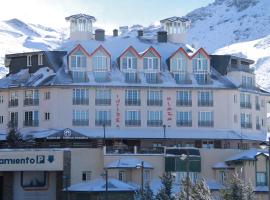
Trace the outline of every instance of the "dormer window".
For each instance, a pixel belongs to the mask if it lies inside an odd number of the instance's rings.
[[[181,53],[179,53],[173,57],[171,61],[171,69],[170,71],[172,72],[173,76],[175,79],[177,83],[187,83],[188,78],[187,73],[187,60],[185,56]]]
[[[245,87],[252,87],[253,85],[253,81],[252,77],[244,76],[242,76],[242,86]]]
[[[28,67],[32,66],[32,55],[27,55],[27,65]]]
[[[149,70],[158,71],[158,58],[154,57],[144,57],[143,61],[143,65],[145,70]]]
[[[207,78],[209,69],[208,64],[208,60],[200,53],[198,53],[193,59],[192,61],[193,71],[195,77],[198,83],[205,83],[207,82]]]
[[[109,60],[108,56],[101,51],[97,51],[93,57],[93,71],[98,72],[105,72],[109,71]]]
[[[77,51],[73,54],[71,56],[71,69],[73,69],[86,68],[87,66],[86,56],[82,53],[83,52],[79,50]]]
[[[38,54],[38,64],[39,66],[43,65],[43,54]]]
[[[122,70],[124,71],[128,70],[128,71],[132,70],[136,70],[137,68],[137,59],[132,53],[128,52],[122,59]]]

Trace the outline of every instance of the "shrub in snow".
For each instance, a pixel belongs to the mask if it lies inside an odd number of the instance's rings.
[[[22,140],[22,136],[20,132],[17,130],[13,128],[11,128],[8,133],[6,139],[7,143],[14,146],[19,142]]]

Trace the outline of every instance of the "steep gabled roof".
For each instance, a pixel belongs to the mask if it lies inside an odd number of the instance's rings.
[[[134,56],[140,57],[140,55],[139,54],[133,46],[129,46],[119,57],[120,58],[126,53],[129,51],[133,53],[134,54],[136,55]]]
[[[159,23],[163,23],[167,21],[170,22],[180,21],[183,22],[187,22],[190,20],[188,19],[183,17],[179,17],[175,16],[174,17],[170,17],[159,21],[161,22]]]
[[[202,48],[199,49],[190,57],[191,59],[197,55],[198,53],[202,53],[203,54],[209,59],[210,59],[210,57],[206,51]]]
[[[109,57],[111,57],[110,53],[101,45],[93,51],[90,56],[93,56],[97,51],[101,50],[105,52]]]
[[[96,18],[93,16],[88,15],[80,13],[81,14],[77,14],[66,17],[65,19],[68,21],[71,19],[75,19],[84,18],[94,21],[96,21]]]
[[[141,57],[144,57],[149,51],[154,53],[157,57],[161,58],[161,56],[158,52],[154,47],[150,46],[146,51],[142,52]]]
[[[86,56],[90,56],[90,54],[80,45],[82,44],[78,44],[74,49],[73,47],[73,51],[72,49],[69,54],[68,55],[68,56],[72,54],[78,50],[81,50]]]

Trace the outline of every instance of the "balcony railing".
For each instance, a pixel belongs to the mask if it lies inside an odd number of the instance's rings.
[[[141,126],[141,120],[125,120],[125,125],[128,126]]]
[[[95,125],[98,126],[103,126],[103,125],[107,126],[111,126],[111,120],[95,120]]]
[[[25,120],[24,122],[24,126],[35,127],[39,126],[39,120]]]
[[[198,101],[198,106],[206,107],[213,106],[213,100],[210,100],[206,101]]]
[[[173,76],[177,84],[191,84],[192,82],[192,80],[190,78],[188,73],[187,72],[185,73],[173,72]]]
[[[73,120],[72,122],[73,126],[88,126],[89,124],[89,120]]]
[[[240,102],[240,107],[242,108],[246,108],[251,109],[252,107],[251,103],[249,102]]]
[[[73,105],[89,105],[89,99],[87,98],[84,99],[80,98],[77,98],[73,99]]]
[[[191,127],[192,125],[192,121],[190,120],[177,120],[176,123],[177,126],[180,127]]]
[[[254,68],[248,67],[250,66],[240,65],[231,65],[227,70],[229,71],[227,72],[236,71],[242,71],[250,73],[254,73]]]
[[[128,106],[140,106],[141,104],[141,100],[139,99],[125,99],[125,105]]]
[[[161,120],[147,120],[147,126],[154,127],[158,127],[163,125],[163,121]]]
[[[157,73],[145,73],[146,82],[151,84],[155,84],[162,83],[162,80],[160,75],[157,71]]]
[[[18,105],[18,99],[13,99],[9,101],[9,107],[17,107]]]
[[[95,105],[111,105],[111,99],[95,99]]]
[[[198,126],[201,127],[213,127],[214,125],[214,121],[198,121]]]
[[[141,81],[137,73],[125,73],[125,82],[128,83],[141,83]]]
[[[246,123],[248,122],[244,123],[242,121],[241,126],[241,128],[251,129],[252,127],[252,123]]]
[[[162,106],[163,102],[161,99],[157,99],[153,100],[148,99],[147,101],[147,105],[150,106]]]
[[[176,100],[176,105],[179,106],[192,106],[192,100],[191,99],[189,100],[178,100],[180,99]]]
[[[39,99],[35,99],[27,98],[25,99],[24,100],[24,106],[35,106],[39,105]]]
[[[256,104],[256,110],[260,110],[260,104]]]

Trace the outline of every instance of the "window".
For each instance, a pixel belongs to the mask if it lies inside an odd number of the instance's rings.
[[[111,90],[109,89],[96,89],[95,102],[96,105],[111,105]]]
[[[73,126],[88,126],[89,124],[89,111],[87,110],[73,110]]]
[[[187,176],[187,172],[173,172],[172,174],[175,178],[175,182],[180,184],[182,180],[186,178]],[[195,183],[198,177],[198,173],[196,172],[189,172],[189,177],[191,181],[191,182]]]
[[[39,104],[39,91],[37,90],[27,90],[26,92],[25,90],[25,94],[24,105],[27,106],[35,106]]]
[[[48,185],[48,174],[47,172],[39,171],[23,171],[25,172],[21,172],[21,182],[20,180],[21,186],[22,188],[30,190],[34,190],[38,191],[42,190],[47,189]]]
[[[72,69],[85,68],[87,67],[87,59],[85,55],[84,55],[82,51],[79,50],[77,51],[73,54],[71,56],[71,67]]]
[[[45,111],[44,116],[45,121],[49,121],[50,119],[50,113],[48,112],[46,112]]]
[[[177,126],[188,127],[192,126],[192,112],[187,112],[177,111],[176,114],[176,124]]]
[[[75,88],[77,89],[73,89],[73,105],[88,105],[89,103],[89,89],[81,88]]]
[[[129,110],[131,111],[126,111],[125,114],[125,125],[128,126],[141,126],[141,115],[140,111],[138,111],[132,110],[134,111]]]
[[[125,93],[125,105],[129,105],[127,106],[132,105],[139,106],[141,104],[140,99],[140,90],[126,90]]]
[[[149,70],[152,71],[159,71],[158,58],[153,56],[154,57],[144,57],[143,60],[143,69],[149,71]]]
[[[240,96],[240,107],[243,108],[249,108],[253,107],[251,105],[251,95],[249,94],[241,93]]]
[[[162,111],[148,111],[147,127],[148,126],[162,126],[163,124],[163,118]]]
[[[0,116],[0,124],[3,124],[4,118],[3,116]]]
[[[235,93],[234,98],[234,103],[237,103],[237,95]]]
[[[107,126],[111,126],[111,111],[103,110],[97,110],[95,114],[95,124],[96,126],[100,126],[104,125]]]
[[[241,123],[241,127],[244,128],[252,128],[251,114],[249,114],[241,113],[240,119]]]
[[[128,70],[131,71],[129,70],[133,71],[137,69],[137,58],[130,52],[128,52],[122,59],[122,70],[124,71]]]
[[[109,59],[107,55],[101,51],[97,51],[99,52],[96,52],[92,59],[93,59],[93,71],[96,72],[107,72],[109,69]]]
[[[49,100],[51,95],[52,94],[48,91],[44,93],[44,98],[45,100]]]
[[[72,71],[71,73],[73,81],[74,82],[80,83],[81,82],[87,82],[88,78],[87,80],[86,72],[76,71]]]
[[[251,87],[253,84],[253,78],[251,77],[242,76],[242,86],[245,87]]]
[[[176,94],[176,105],[179,106],[192,106],[192,98],[191,91],[177,91]]]
[[[27,67],[33,66],[32,65],[32,55],[27,55]]]
[[[151,179],[151,171],[147,169],[146,168],[143,172],[144,174],[143,175],[145,183],[149,183]]]
[[[200,53],[199,53],[192,59],[193,72],[198,83],[205,83],[207,82],[208,66],[208,60]]]
[[[266,176],[266,172],[256,172],[256,186],[266,186],[267,185]]]
[[[171,71],[174,73],[182,72],[186,72],[187,70],[187,60],[183,54],[181,53],[180,53],[172,59],[172,64],[171,68],[172,67]]]
[[[161,83],[161,81],[160,74],[156,72],[145,72],[145,76],[147,84],[148,83]]]
[[[256,116],[256,129],[259,130],[260,130],[261,126],[260,125],[260,117],[258,116]]]
[[[201,127],[213,127],[214,124],[213,119],[213,112],[205,111],[201,111],[203,112],[199,112],[198,115],[198,126]]]
[[[223,183],[226,181],[226,176],[225,171],[219,171],[218,174],[219,180],[222,184]]]
[[[210,140],[206,140],[202,141],[202,148],[205,148],[210,149],[214,148],[214,141]]]
[[[213,106],[213,92],[211,91],[198,91],[198,106]]]
[[[38,54],[38,65],[43,65],[43,54]]]
[[[87,181],[91,180],[91,178],[92,172],[90,171],[83,171],[82,174],[82,181]]]
[[[39,115],[38,111],[26,111],[24,114],[24,125],[27,126],[38,126],[39,124],[39,119],[38,115]]]
[[[10,116],[9,127],[12,128],[16,128],[18,125],[18,112],[10,112]]]
[[[0,95],[0,103],[1,105],[4,101],[4,97]]]
[[[126,172],[124,171],[119,171],[119,180],[121,181],[125,181],[125,176]]]
[[[148,90],[148,94],[147,97],[148,95],[147,104],[149,106],[162,106],[162,91],[158,90]]]
[[[260,110],[259,96],[255,96],[255,100],[256,110]]]

